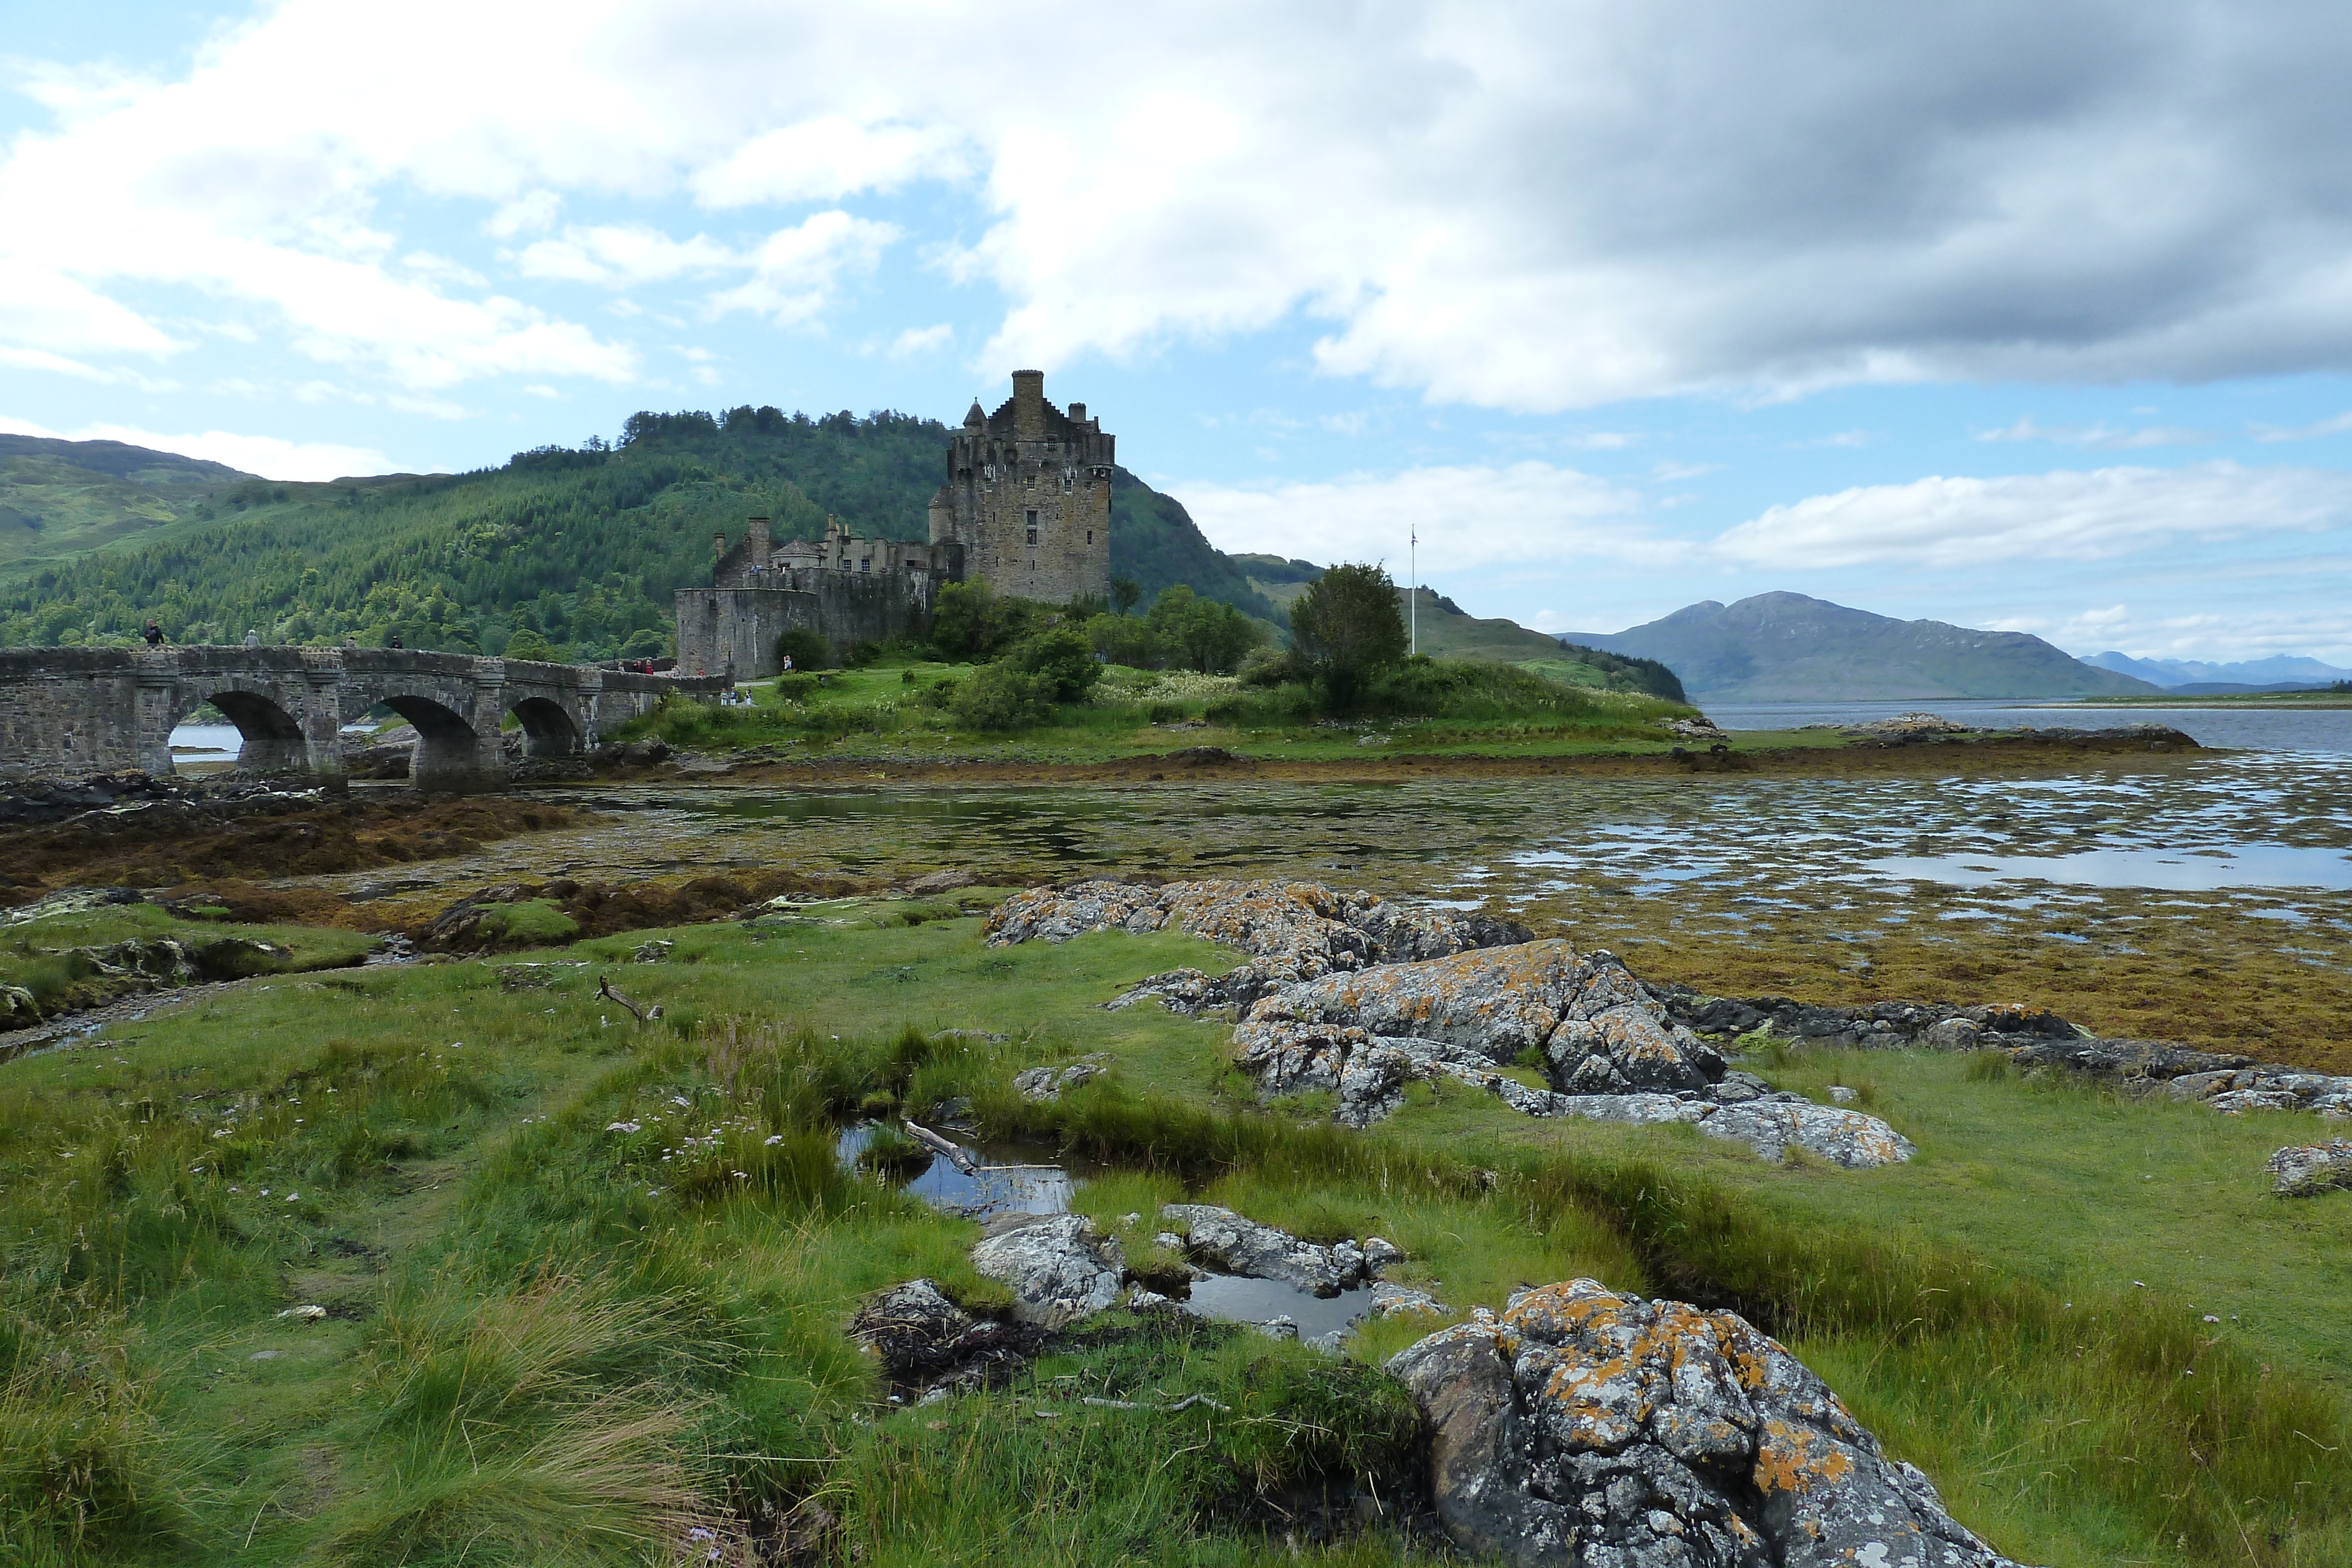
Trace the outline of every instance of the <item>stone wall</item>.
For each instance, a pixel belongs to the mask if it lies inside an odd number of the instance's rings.
[[[675,595],[678,672],[754,680],[778,673],[777,640],[787,629],[804,628],[824,635],[838,658],[855,644],[919,634],[927,626],[939,577],[919,570],[845,571],[830,568],[770,566],[761,572],[775,587],[686,589]]]

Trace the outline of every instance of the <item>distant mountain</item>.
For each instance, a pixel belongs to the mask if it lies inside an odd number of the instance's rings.
[[[2226,663],[2135,658],[2117,652],[2108,652],[2087,657],[2084,662],[2098,667],[2116,671],[2167,688],[2217,686],[2228,690],[2291,690],[2330,685],[2337,680],[2352,679],[2352,670],[2336,667],[2305,656],[2275,655],[2257,660]]]
[[[2146,694],[2157,689],[2152,684],[2080,662],[2041,639],[2021,633],[1972,630],[1931,621],[1899,621],[1788,591],[1752,596],[1729,605],[1706,601],[1621,633],[1564,633],[1561,640],[1659,661],[1675,671],[1696,702],[1969,698],[1998,698]]]

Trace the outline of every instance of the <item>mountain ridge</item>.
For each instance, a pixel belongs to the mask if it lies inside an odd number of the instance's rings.
[[[1706,600],[1618,633],[1566,632],[1559,640],[1660,661],[1675,671],[1696,702],[2039,697],[2133,695],[2158,691],[2152,684],[2085,664],[2030,633],[1980,631],[1927,620],[1902,621],[1791,592],[1776,591],[1726,604]]]

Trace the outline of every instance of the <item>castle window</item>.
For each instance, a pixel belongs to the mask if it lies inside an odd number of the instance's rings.
[[[1032,508],[1025,511],[1026,537],[1026,544],[1034,546],[1039,542],[1039,513],[1037,509]]]
[[[1090,529],[1087,531],[1087,542],[1088,546],[1092,545],[1094,538],[1094,530]]]

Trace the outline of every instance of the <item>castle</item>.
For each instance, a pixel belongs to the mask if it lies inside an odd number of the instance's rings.
[[[947,480],[928,503],[928,543],[857,537],[829,518],[824,539],[774,545],[767,518],[752,518],[742,540],[731,548],[719,535],[711,587],[678,590],[675,601],[679,671],[757,678],[778,672],[778,638],[793,627],[819,632],[839,654],[855,643],[919,633],[928,622],[940,584],[982,580],[1002,594],[1045,601],[1108,593],[1110,508],[1116,441],[1075,402],[1065,413],[1045,399],[1043,371],[1016,371],[1013,396],[990,415],[975,402],[947,448]]]

